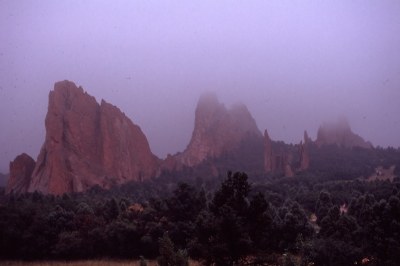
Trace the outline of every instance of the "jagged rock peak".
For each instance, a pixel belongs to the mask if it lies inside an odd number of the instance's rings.
[[[348,148],[356,147],[369,148],[373,147],[371,143],[366,141],[360,136],[354,133],[353,132],[347,119],[345,118],[339,118],[337,121],[328,123],[325,122],[322,126],[319,127],[317,135],[316,143],[318,146],[327,145],[333,145],[331,144],[337,145],[341,147]]]
[[[22,193],[26,192],[30,184],[31,176],[35,166],[35,160],[25,153],[21,153],[23,154],[17,156],[10,164],[10,174],[6,188],[6,192],[7,194],[12,192],[17,193]]]
[[[250,136],[262,137],[261,133],[258,128],[254,119],[251,115],[246,106],[242,104],[238,104],[229,109],[226,108],[224,104],[220,103],[215,93],[204,93],[200,98],[196,108],[195,117],[195,125],[190,142],[186,149],[180,156],[180,160],[183,165],[192,166],[199,164],[207,158],[213,158],[217,157],[223,153],[231,150],[238,146],[243,139]]]
[[[132,180],[141,180],[153,176],[157,170],[158,159],[151,152],[146,137],[138,126],[133,124],[118,108],[102,100],[99,106],[94,97],[84,92],[82,88],[69,81],[63,81],[55,83],[54,90],[49,93],[49,101],[48,112],[45,119],[46,133],[45,142],[38,157],[37,161],[28,190],[33,191],[37,190],[45,193],[58,194],[83,191],[95,184],[105,188]]]

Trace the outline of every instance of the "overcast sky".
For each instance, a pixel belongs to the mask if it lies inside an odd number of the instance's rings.
[[[44,119],[47,111],[48,94],[56,81],[67,79],[81,86],[99,101],[103,99],[117,106],[142,128],[148,139],[153,152],[160,157],[183,150],[189,142],[193,128],[195,107],[200,94],[205,91],[216,91],[218,98],[228,106],[236,102],[242,102],[248,106],[261,131],[267,128],[272,139],[299,143],[305,129],[314,140],[320,123],[343,115],[347,117],[354,131],[375,145],[400,147],[400,1],[371,0],[353,1],[152,1],[62,1],[50,0],[32,1],[0,0],[0,172],[8,172],[8,162],[24,151],[36,159],[45,137]]]

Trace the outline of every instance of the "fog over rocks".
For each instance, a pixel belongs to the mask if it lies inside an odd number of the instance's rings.
[[[300,1],[202,1],[198,2],[100,1],[41,1],[39,6],[34,0],[0,2],[0,133],[0,172],[7,173],[9,162],[24,151],[35,159],[45,138],[44,118],[46,114],[48,92],[56,81],[68,79],[82,87],[99,102],[103,99],[116,105],[133,121],[140,126],[147,138],[152,151],[160,158],[184,150],[191,137],[197,100],[204,91],[214,91],[220,100],[228,107],[237,102],[244,102],[261,132],[267,128],[271,139],[299,144],[305,129],[315,141],[319,125],[343,115],[347,117],[353,131],[375,146],[400,146],[400,50],[400,1],[315,1],[307,3]]]

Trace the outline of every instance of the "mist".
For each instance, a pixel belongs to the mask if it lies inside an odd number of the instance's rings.
[[[8,172],[8,163],[23,151],[36,159],[45,137],[44,121],[47,109],[48,94],[56,81],[69,79],[99,100],[103,99],[119,107],[135,124],[139,125],[148,138],[153,153],[162,158],[169,154],[184,150],[190,139],[194,123],[194,113],[198,99],[204,91],[215,91],[220,101],[228,106],[240,101],[247,106],[261,131],[267,128],[272,139],[295,143],[301,140],[305,129],[314,140],[319,124],[346,115],[354,132],[376,145],[400,147],[400,1],[56,1],[0,1],[0,172]]]

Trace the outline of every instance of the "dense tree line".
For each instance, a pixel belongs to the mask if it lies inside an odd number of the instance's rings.
[[[59,196],[45,195],[36,192],[19,195],[4,195],[4,189],[0,194],[0,259],[36,260],[55,259],[67,260],[101,258],[137,258],[157,259],[160,265],[187,265],[188,256],[207,265],[244,265],[351,265],[363,263],[367,265],[400,265],[400,181],[397,177],[392,181],[367,181],[358,177],[372,169],[379,163],[387,167],[393,164],[399,166],[399,151],[392,149],[378,149],[374,153],[368,150],[340,150],[335,147],[327,147],[320,154],[321,161],[307,172],[299,173],[294,177],[253,175],[249,177],[243,172],[229,173],[224,177],[212,178],[196,174],[196,178],[186,178],[183,174],[195,174],[188,168],[177,177],[171,172],[158,179],[139,183],[130,183],[108,190],[95,187],[86,192]],[[338,167],[334,168],[324,161],[328,159]]]
[[[185,183],[169,184],[172,193],[168,193],[168,185],[162,186],[165,194],[155,197],[161,190],[152,188],[153,184],[143,184],[121,189],[126,195],[130,189],[135,191],[135,197],[116,197],[113,193],[96,188],[86,193],[60,196],[47,196],[37,193],[3,196],[0,208],[0,259],[80,259],[104,257],[109,258],[159,258],[160,265],[186,265],[188,256],[207,264],[228,265],[235,263],[264,263],[273,260],[284,265],[310,265],[349,265],[367,259],[379,265],[398,265],[400,261],[400,183],[384,181],[367,182],[357,181],[335,181],[314,183],[312,177],[284,179],[268,184],[252,184],[245,173],[229,174],[213,193],[206,192],[204,185],[197,187]],[[138,197],[139,191],[157,193],[147,197]],[[317,218],[315,222],[309,219],[313,212]]]

